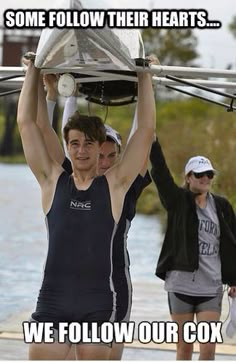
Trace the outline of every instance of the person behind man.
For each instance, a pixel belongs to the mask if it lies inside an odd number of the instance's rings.
[[[122,144],[122,140],[120,134],[110,126],[105,124],[106,136],[106,141],[101,145],[100,151],[97,172],[98,175],[102,175],[111,167],[117,162],[121,152]],[[56,103],[58,96],[57,85],[58,79],[56,75],[50,74],[46,74],[44,77],[44,82],[47,92],[47,105],[49,122],[52,127],[53,121],[53,116]],[[63,130],[69,119],[78,109],[77,101],[78,97],[74,95],[66,98],[63,114],[61,126],[62,137],[63,135]],[[50,142],[50,153],[55,154],[55,148],[59,148],[59,153],[61,148],[61,147],[58,143],[58,139],[53,142],[54,136],[52,135],[52,142]],[[69,157],[66,145],[64,138],[63,140],[64,152],[56,161],[60,163],[65,156],[69,159]],[[53,132],[47,123],[44,128],[39,123],[39,125],[42,130],[43,137],[45,137],[45,134],[49,135]],[[71,173],[71,167],[67,160],[65,166],[67,171]],[[45,119],[43,120],[39,120],[43,123],[45,123]],[[134,121],[136,124],[136,119]]]
[[[147,161],[145,165],[131,186],[126,195],[123,208],[122,213],[114,240],[112,256],[113,258],[113,277],[115,290],[117,294],[117,312],[120,320],[128,322],[130,320],[130,316],[132,301],[132,287],[129,266],[129,256],[127,248],[127,242],[128,232],[136,212],[136,206],[137,200],[143,190],[151,181],[149,173],[147,170]],[[97,170],[97,175],[102,175],[117,162],[120,156],[122,146],[120,134],[110,126],[105,124],[106,134],[106,140],[102,145],[100,149]],[[53,112],[57,98],[57,80],[55,76],[51,75],[47,75],[44,79],[47,91],[47,105],[50,122],[52,126]],[[62,132],[68,120],[78,108],[77,101],[77,97],[72,96],[66,99],[62,121]],[[119,360],[122,356],[124,345],[123,343],[117,343],[113,342],[110,355],[110,360]],[[129,142],[137,128],[137,112],[135,112],[132,128],[127,142]],[[67,172],[71,173],[71,165],[67,159],[63,164]],[[73,345],[67,359],[73,360],[75,356]],[[50,147],[58,147],[58,141],[50,142]],[[49,133],[53,130],[47,128],[43,131]],[[64,143],[64,151],[69,158],[69,156]],[[50,153],[55,154],[55,149]]]
[[[71,177],[50,155],[36,123],[38,117],[47,116],[46,104],[42,108],[44,112],[36,115],[39,77],[39,72],[30,61],[19,100],[18,111],[18,123],[26,159],[41,186],[43,210],[47,218],[49,237],[49,247],[43,283],[37,305],[36,311],[32,316],[37,322],[53,322],[56,329],[60,321],[96,322],[100,324],[106,321],[119,321],[116,312],[116,295],[112,278],[111,251],[116,228],[121,216],[125,195],[142,168],[148,154],[153,136],[155,121],[155,105],[150,74],[138,74],[139,85],[138,108],[138,128],[126,148],[122,159],[102,177],[96,177],[97,160],[101,144],[105,139],[105,130],[100,118],[82,116],[75,113],[64,129],[64,134],[68,151],[72,164],[73,172]],[[69,344],[56,342],[52,344],[43,343],[39,344],[33,343],[30,347],[30,359],[65,359],[70,348]],[[82,343],[76,346],[77,358],[82,359],[108,359],[110,354],[109,345],[100,344],[96,345]]]
[[[224,198],[210,192],[212,183],[216,173],[209,159],[203,156],[195,156],[189,159],[185,167],[185,187],[178,187],[175,182],[168,168],[158,140],[152,144],[150,158],[152,166],[151,174],[156,186],[162,203],[168,214],[167,228],[164,239],[156,270],[156,275],[165,281],[165,288],[168,293],[169,310],[173,321],[178,322],[179,332],[179,340],[177,344],[177,360],[191,360],[193,351],[193,344],[185,342],[183,332],[185,322],[194,320],[196,314],[197,323],[204,321],[219,321],[221,312],[222,296],[222,283],[226,283],[231,286],[230,291],[230,296],[236,296],[236,221],[234,212],[229,202]],[[215,343],[200,343],[200,360],[210,360],[215,358]]]

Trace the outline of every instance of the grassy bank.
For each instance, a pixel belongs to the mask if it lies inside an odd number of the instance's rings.
[[[23,154],[19,154],[21,155],[5,156],[0,156],[0,163],[9,164],[24,164],[26,163],[25,158]]]

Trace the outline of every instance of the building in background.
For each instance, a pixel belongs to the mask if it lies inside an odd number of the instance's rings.
[[[0,46],[1,50],[0,55],[0,64],[4,66],[21,66],[21,61],[22,55],[28,51],[36,51],[37,46],[40,34],[40,31],[34,31],[36,30],[31,31],[22,29],[23,30],[9,30],[1,27],[0,32]]]
[[[4,28],[0,28],[0,65],[12,67],[13,66],[20,67],[22,56],[28,51],[32,51],[36,52],[36,50],[40,34],[40,31],[18,30],[9,30]],[[21,144],[15,140],[16,116],[18,93],[10,95],[7,95],[0,98],[0,114],[2,118],[0,126],[0,156],[9,156],[21,152]],[[2,86],[0,81],[0,93],[9,91],[9,87]]]

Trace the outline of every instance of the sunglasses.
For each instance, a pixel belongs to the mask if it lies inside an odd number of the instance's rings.
[[[213,179],[214,175],[215,175],[213,171],[205,171],[203,172],[197,173],[193,172],[194,177],[198,179],[202,178],[202,177],[206,176],[210,179]]]

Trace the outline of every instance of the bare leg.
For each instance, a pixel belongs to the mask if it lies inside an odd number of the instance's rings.
[[[121,360],[122,358],[123,351],[124,347],[124,344],[122,343],[115,343],[115,341],[112,345],[112,347],[110,353],[109,360]]]
[[[76,359],[83,360],[109,360],[110,353],[112,348],[108,345],[102,344],[96,344],[98,345],[92,344],[79,344],[75,346],[76,350]]]
[[[66,357],[70,349],[70,345],[65,343],[61,343],[55,342],[51,344],[47,343],[39,343],[41,344],[36,343],[32,343],[29,348],[29,360],[65,360]]]
[[[66,357],[66,360],[72,360],[70,361],[75,360],[76,360],[76,345],[74,344],[72,344],[68,353]]]
[[[214,343],[201,343],[199,344],[200,348],[200,351],[199,360],[214,360],[215,358],[215,352],[216,344]],[[205,312],[201,312],[197,313],[197,322],[206,321],[219,321],[220,317],[220,313],[212,311],[203,311]]]
[[[184,341],[183,334],[183,324],[187,321],[193,321],[194,319],[194,314],[192,313],[184,313],[182,314],[172,314],[171,316],[172,320],[178,323],[179,329],[179,340],[177,344],[177,350],[176,359],[179,360],[191,360],[192,358],[193,348],[193,344],[191,343],[187,343]]]
[[[112,348],[109,348],[110,353],[109,358],[109,360],[121,360],[122,358],[123,351],[124,347],[124,344],[122,343],[115,343],[115,341],[112,345]],[[66,360],[76,360],[76,345],[72,344],[67,356],[66,355]],[[78,348],[80,348],[79,346]]]

